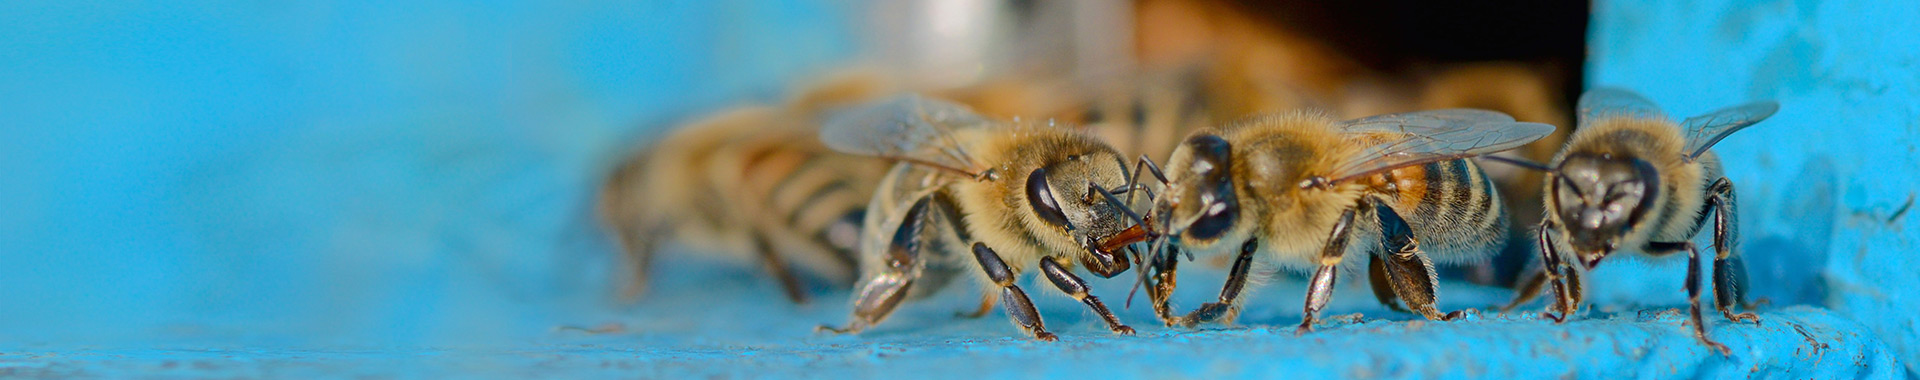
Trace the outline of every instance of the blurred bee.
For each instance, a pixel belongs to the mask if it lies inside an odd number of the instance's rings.
[[[852,283],[856,269],[855,249],[868,198],[888,166],[868,158],[834,152],[818,142],[816,119],[821,108],[871,96],[881,87],[871,78],[854,76],[810,88],[784,105],[739,108],[687,125],[619,165],[600,190],[598,212],[622,248],[625,272],[630,276],[620,292],[628,300],[644,292],[654,252],[670,238],[744,261],[758,261],[777,280],[788,298],[799,304],[808,300],[798,270],[840,284]]]
[[[1540,254],[1545,270],[1525,283],[1509,309],[1532,299],[1549,282],[1556,297],[1543,315],[1562,323],[1580,309],[1583,298],[1581,272],[1590,270],[1610,254],[1624,249],[1659,258],[1685,251],[1688,262],[1686,287],[1695,336],[1704,344],[1725,354],[1729,348],[1708,338],[1700,307],[1700,265],[1698,249],[1690,241],[1703,229],[1713,214],[1715,255],[1713,261],[1714,306],[1730,321],[1758,321],[1753,313],[1734,313],[1731,309],[1745,297],[1739,287],[1747,275],[1737,252],[1737,225],[1734,187],[1723,174],[1718,158],[1708,148],[1734,132],[1761,121],[1778,111],[1777,103],[1766,101],[1731,107],[1674,123],[1650,101],[1629,91],[1603,88],[1589,91],[1579,100],[1579,127],[1566,145],[1547,166],[1531,165],[1550,174],[1544,189],[1546,216],[1538,231]]]
[[[1115,80],[1104,87],[1090,90],[1094,94],[1081,107],[1067,111],[1062,119],[1075,120],[1091,133],[1131,157],[1144,156],[1163,160],[1171,151],[1179,139],[1198,126],[1209,125],[1213,117],[1208,107],[1207,91],[1189,76],[1166,76]]]
[[[1258,83],[1253,79],[1220,72],[1225,69],[1216,64],[1195,66],[1179,70],[1150,71],[1127,78],[1116,79],[1088,91],[1093,94],[1079,108],[1063,113],[1062,119],[1077,121],[1127,155],[1164,159],[1179,145],[1179,141],[1194,130],[1225,120],[1236,120],[1256,113],[1298,109],[1311,103],[1304,93],[1280,83]]]
[[[1319,114],[1300,112],[1253,117],[1218,129],[1203,130],[1186,139],[1166,162],[1168,187],[1146,218],[1157,226],[1148,256],[1153,282],[1148,291],[1158,317],[1170,325],[1188,325],[1237,317],[1239,297],[1256,253],[1263,253],[1280,266],[1312,271],[1300,332],[1310,331],[1330,297],[1339,273],[1347,255],[1366,255],[1375,296],[1384,304],[1438,320],[1454,318],[1435,309],[1436,289],[1433,261],[1460,262],[1487,256],[1503,245],[1507,220],[1496,190],[1469,157],[1514,148],[1552,133],[1554,126],[1516,122],[1505,114],[1484,110],[1454,109],[1385,115],[1338,122]],[[1207,303],[1183,317],[1171,315],[1166,304],[1172,289],[1178,254],[1173,249],[1204,255],[1239,252],[1217,302]]]
[[[872,200],[860,240],[861,277],[854,295],[850,322],[842,327],[820,326],[822,330],[853,334],[882,322],[902,301],[932,295],[958,274],[973,272],[988,287],[975,317],[989,311],[996,295],[1014,323],[1038,340],[1055,341],[1015,278],[1019,273],[1036,266],[1051,283],[1098,314],[1115,334],[1132,334],[1134,329],[1121,323],[1071,270],[1078,264],[1097,275],[1109,278],[1129,270],[1133,256],[1106,242],[1128,240],[1121,235],[1141,233],[1132,213],[1107,189],[1131,190],[1124,159],[1112,147],[1069,128],[989,120],[962,106],[909,94],[847,110],[833,117],[822,130],[821,139],[836,150],[899,161],[881,182]]]

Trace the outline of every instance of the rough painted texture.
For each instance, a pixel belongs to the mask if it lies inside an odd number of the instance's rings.
[[[1026,286],[1063,342],[1044,345],[1016,337],[1003,315],[957,322],[948,315],[974,302],[964,290],[908,307],[884,326],[858,338],[814,335],[811,326],[844,319],[844,294],[823,295],[814,306],[791,307],[753,270],[696,262],[670,251],[655,295],[631,309],[606,306],[603,266],[610,254],[581,216],[598,174],[649,128],[742,98],[774,98],[784,82],[849,54],[844,9],[805,2],[485,3],[421,1],[383,6],[218,4],[0,2],[0,223],[0,377],[261,377],[370,376],[617,377],[913,374],[940,377],[988,373],[1159,378],[1251,374],[1303,377],[1502,377],[1911,378],[1920,354],[1913,311],[1920,310],[1912,215],[1920,98],[1915,4],[1896,2],[1672,4],[1650,0],[1599,4],[1592,82],[1637,88],[1682,115],[1761,96],[1783,101],[1780,116],[1722,142],[1720,151],[1739,187],[1756,294],[1772,299],[1757,327],[1713,320],[1713,334],[1734,348],[1733,358],[1716,357],[1694,342],[1673,308],[1683,301],[1677,262],[1611,262],[1589,279],[1602,310],[1563,326],[1520,315],[1431,324],[1379,309],[1361,289],[1342,288],[1331,314],[1368,313],[1366,323],[1337,322],[1310,336],[1293,337],[1301,297],[1296,280],[1255,289],[1241,327],[1178,331],[1152,326],[1141,307],[1120,312],[1141,336],[1111,337],[1085,309],[1040,284]],[[1443,283],[1442,306],[1483,308],[1506,299],[1503,291]],[[1218,275],[1189,269],[1179,304],[1191,306],[1210,297]],[[1095,279],[1098,293],[1118,308],[1128,281]],[[622,331],[595,334],[559,327],[611,325]]]
[[[593,333],[530,321],[501,327],[533,332],[531,336],[511,342],[402,347],[341,345],[239,346],[224,344],[45,350],[0,355],[0,377],[122,376],[152,374],[181,377],[267,375],[281,377],[388,375],[431,377],[451,375],[510,377],[761,377],[911,374],[933,378],[978,378],[983,375],[1133,378],[1245,376],[1303,378],[1685,378],[1898,378],[1903,371],[1889,348],[1858,324],[1821,309],[1801,306],[1765,310],[1759,326],[1714,322],[1713,334],[1734,349],[1733,358],[1721,358],[1694,341],[1679,311],[1665,308],[1589,314],[1589,318],[1559,326],[1535,317],[1484,315],[1456,323],[1409,321],[1410,316],[1378,310],[1363,289],[1347,287],[1336,298],[1335,311],[1369,313],[1364,323],[1338,317],[1312,335],[1294,336],[1300,286],[1290,280],[1259,288],[1241,326],[1176,331],[1148,324],[1145,308],[1122,311],[1122,317],[1141,330],[1137,337],[1110,336],[1095,316],[1041,284],[1028,284],[1050,326],[1063,337],[1059,343],[1041,343],[1014,336],[1017,332],[999,312],[979,320],[957,320],[950,316],[974,295],[951,291],[929,302],[909,305],[883,326],[860,336],[815,335],[812,325],[844,319],[844,295],[824,297],[814,306],[786,305],[770,282],[746,276],[746,272],[669,262],[664,269],[683,275],[662,285],[663,292],[622,313],[577,319],[568,324],[587,327],[621,326],[618,332]],[[1499,302],[1504,292],[1449,283],[1444,306]],[[1106,280],[1098,292],[1120,301],[1127,283]],[[1219,283],[1219,276],[1204,274],[1189,279],[1198,287]],[[1200,300],[1205,292],[1192,291],[1181,297]]]
[[[1920,4],[1908,2],[1852,1],[1738,1],[1672,2],[1631,0],[1602,2],[1595,8],[1589,83],[1637,88],[1676,114],[1690,115],[1752,99],[1776,99],[1783,105],[1779,114],[1716,145],[1730,176],[1738,181],[1744,230],[1757,293],[1779,302],[1824,306],[1867,327],[1899,352],[1911,374],[1920,371],[1920,290],[1920,242],[1911,208],[1920,178],[1920,51]]]

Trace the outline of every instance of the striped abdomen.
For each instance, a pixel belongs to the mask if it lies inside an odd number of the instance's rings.
[[[1436,262],[1455,263],[1489,256],[1497,252],[1505,243],[1508,220],[1503,203],[1489,178],[1471,160],[1449,160],[1396,170],[1376,178],[1375,187],[1386,194],[1393,208],[1407,220],[1421,248]]]
[[[884,173],[887,164],[882,160],[853,156],[827,150],[802,135],[789,139],[768,137],[744,144],[750,146],[738,166],[730,169],[738,172],[737,189],[730,192],[736,215],[733,219],[747,225],[798,266],[832,279],[852,281],[856,270],[856,252],[860,227],[875,184]]]

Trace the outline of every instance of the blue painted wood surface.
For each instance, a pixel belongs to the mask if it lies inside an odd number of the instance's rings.
[[[787,80],[834,64],[853,52],[840,5],[739,1],[642,4],[420,1],[392,5],[205,3],[192,4],[0,2],[0,173],[0,367],[0,377],[635,377],[867,376],[905,374],[955,378],[983,374],[1149,378],[1251,375],[1327,378],[1407,377],[1912,378],[1920,358],[1920,278],[1912,215],[1920,124],[1920,6],[1907,2],[1601,2],[1596,9],[1590,83],[1635,87],[1681,116],[1760,97],[1783,102],[1779,116],[1722,142],[1719,149],[1739,187],[1756,294],[1773,300],[1757,326],[1710,321],[1735,354],[1722,359],[1694,343],[1679,314],[1681,266],[1673,262],[1611,262],[1591,279],[1600,309],[1581,321],[1558,326],[1527,316],[1482,315],[1466,321],[1434,324],[1378,309],[1362,288],[1342,288],[1331,314],[1366,313],[1296,338],[1300,284],[1284,277],[1255,290],[1241,325],[1189,331],[1155,328],[1140,308],[1121,311],[1141,336],[1112,337],[1082,307],[1039,286],[1028,286],[1062,342],[1046,345],[1019,339],[1002,315],[955,321],[949,313],[973,305],[965,288],[905,308],[884,326],[859,337],[816,336],[811,326],[843,320],[845,294],[827,294],[810,306],[788,306],[755,271],[668,254],[656,295],[632,307],[610,307],[603,291],[609,248],[590,235],[583,204],[598,174],[649,128],[743,99],[772,99]],[[1501,290],[1443,283],[1443,306],[1485,308],[1507,298]],[[1179,297],[1188,305],[1207,299],[1218,274],[1195,270]],[[1118,304],[1129,283],[1099,280],[1096,293]],[[569,327],[619,327],[596,334]]]

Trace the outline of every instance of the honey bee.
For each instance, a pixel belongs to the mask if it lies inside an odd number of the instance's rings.
[[[1077,263],[1096,275],[1109,278],[1127,271],[1136,257],[1107,243],[1142,231],[1136,216],[1112,194],[1131,190],[1124,159],[1111,147],[1078,131],[1053,125],[990,120],[960,105],[913,95],[905,95],[842,111],[825,124],[820,138],[838,151],[886,158],[897,162],[882,180],[870,204],[860,239],[861,276],[853,296],[851,319],[844,327],[820,326],[820,330],[854,334],[882,322],[905,300],[921,298],[942,289],[956,275],[972,271],[986,288],[977,317],[989,310],[996,296],[1014,323],[1037,340],[1052,341],[1058,337],[1049,332],[1026,294],[1014,281],[1021,272],[1037,267],[1051,283],[1098,314],[1114,334],[1132,334],[1071,270]]]
[[[1715,308],[1731,321],[1759,321],[1752,312],[1733,313],[1733,306],[1744,303],[1741,285],[1747,276],[1737,251],[1737,215],[1733,183],[1723,175],[1719,159],[1709,148],[1732,133],[1766,119],[1779,109],[1777,102],[1765,101],[1740,105],[1675,122],[1667,118],[1651,101],[1626,90],[1602,88],[1588,91],[1579,101],[1579,125],[1567,144],[1546,166],[1530,165],[1550,174],[1544,189],[1546,216],[1538,231],[1540,256],[1546,269],[1524,285],[1509,309],[1536,297],[1544,282],[1552,287],[1555,298],[1543,316],[1563,323],[1580,309],[1583,298],[1581,273],[1591,269],[1612,253],[1624,250],[1654,257],[1665,257],[1684,251],[1688,261],[1686,287],[1694,333],[1702,343],[1725,354],[1730,349],[1708,337],[1700,306],[1701,265],[1697,247],[1691,242],[1713,218],[1713,276]]]
[[[1319,113],[1297,112],[1257,116],[1218,128],[1199,131],[1184,140],[1167,162],[1164,179],[1168,186],[1147,215],[1152,241],[1145,265],[1153,272],[1148,292],[1157,316],[1171,326],[1237,318],[1239,297],[1257,253],[1283,267],[1312,271],[1300,332],[1310,331],[1329,300],[1339,273],[1358,269],[1343,265],[1349,255],[1366,255],[1375,296],[1389,307],[1409,309],[1435,321],[1457,317],[1434,308],[1437,282],[1432,262],[1457,263],[1488,256],[1503,245],[1507,221],[1497,191],[1469,157],[1515,148],[1552,133],[1554,126],[1519,122],[1502,113],[1469,109],[1450,109],[1385,115],[1338,122]],[[1204,256],[1238,251],[1218,301],[1206,303],[1185,316],[1172,316],[1166,303],[1175,278],[1177,250]]]
[[[808,299],[798,270],[840,284],[851,284],[857,269],[854,253],[868,200],[887,166],[871,159],[834,152],[818,142],[815,120],[823,108],[871,96],[881,85],[867,77],[851,76],[806,89],[784,105],[747,107],[727,111],[680,128],[650,148],[623,161],[600,189],[599,214],[622,250],[623,271],[627,273],[620,294],[630,300],[644,292],[654,252],[669,239],[694,245],[740,261],[757,261],[776,279],[787,297],[798,304]]]

